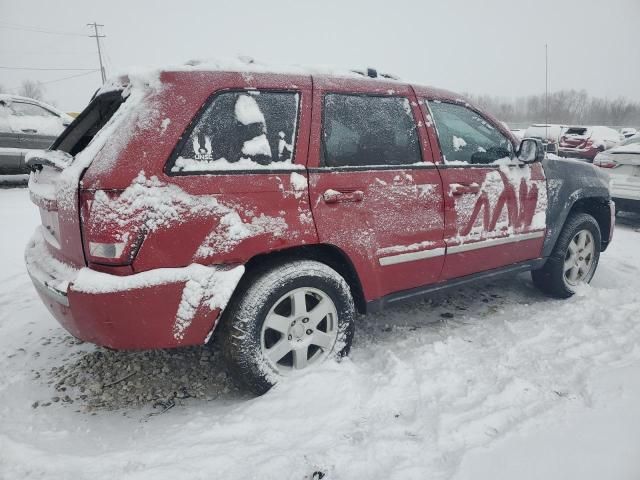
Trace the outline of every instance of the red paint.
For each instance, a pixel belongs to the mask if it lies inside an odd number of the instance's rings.
[[[325,244],[341,249],[355,267],[367,302],[388,294],[538,257],[542,247],[541,238],[449,255],[445,254],[382,266],[385,257],[428,250],[444,251],[445,247],[458,245],[478,219],[485,227],[477,240],[531,232],[531,219],[539,192],[525,184],[512,184],[501,170],[494,168],[435,168],[443,165],[436,132],[423,100],[459,101],[453,93],[391,81],[318,76],[205,72],[166,72],[160,77],[165,87],[152,98],[160,110],[138,131],[134,132],[111,168],[106,173],[101,167],[107,160],[107,148],[99,153],[83,177],[80,188],[71,196],[79,200],[62,211],[55,203],[33,198],[42,211],[59,211],[61,248],[48,247],[55,257],[71,264],[120,276],[162,268],[178,268],[192,264],[245,264],[256,256],[306,245]],[[308,190],[295,192],[288,172],[169,176],[164,169],[179,138],[211,94],[224,90],[251,89],[294,91],[301,95],[294,163],[303,167],[296,172],[308,178]],[[402,168],[352,171],[322,171],[318,168],[321,148],[322,95],[327,92],[402,96],[408,99],[418,128],[423,164],[434,168]],[[69,289],[69,308],[42,296],[44,303],[63,326],[76,337],[113,348],[159,348],[203,343],[220,313],[200,307],[181,341],[173,337],[172,330],[184,282],[116,293],[88,294]],[[286,231],[278,233],[267,230],[234,243],[229,248],[205,255],[197,255],[198,248],[209,234],[224,228],[216,211],[206,215],[187,212],[168,228],[142,232],[139,225],[110,223],[106,218],[92,218],[90,205],[97,190],[109,190],[108,195],[116,200],[141,172],[196,198],[209,195],[236,212],[245,223],[261,216],[285,219]],[[109,263],[91,257],[88,242],[108,242],[128,232],[133,232],[121,259]],[[480,187],[490,175],[500,175],[504,188],[495,209]],[[544,183],[544,173],[539,163],[531,166],[531,178]],[[511,133],[489,115],[479,112],[515,143]],[[457,196],[469,197],[469,209],[462,211],[455,201]],[[511,232],[501,230],[499,218],[504,209]],[[455,184],[464,186],[464,192],[458,196],[451,191]],[[162,128],[162,120],[168,118],[172,121]]]

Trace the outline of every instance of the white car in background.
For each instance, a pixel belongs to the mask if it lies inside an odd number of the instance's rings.
[[[622,128],[621,127],[620,132],[625,138],[629,138],[637,134],[638,130],[635,128],[629,127],[625,127],[627,128]]]
[[[594,165],[603,168],[609,169],[611,198],[615,201],[617,210],[633,211],[640,212],[640,133],[625,140],[618,145],[608,150],[598,153],[594,159]]]
[[[524,131],[524,138],[537,138],[541,140],[545,148],[545,152],[558,153],[558,145],[561,137],[566,130],[566,126],[555,124],[533,124]]]
[[[25,153],[32,149],[47,149],[64,129],[73,121],[72,117],[50,105],[30,98],[5,94],[0,94],[0,174],[20,174],[29,173],[29,169],[25,164]]]

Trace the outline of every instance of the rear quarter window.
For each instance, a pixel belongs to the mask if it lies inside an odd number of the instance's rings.
[[[238,91],[216,94],[188,132],[185,138],[178,147],[176,156],[169,168],[170,173],[208,172],[206,171],[292,168],[299,108],[299,92]]]

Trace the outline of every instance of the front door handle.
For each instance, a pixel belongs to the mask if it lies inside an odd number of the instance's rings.
[[[480,192],[480,187],[476,182],[469,184],[464,184],[452,183],[450,186],[451,194],[457,196],[465,194],[474,194]]]
[[[22,129],[22,132],[29,133],[37,133],[37,130],[36,129],[26,128],[27,129]]]
[[[364,197],[364,192],[360,190],[350,191],[337,191],[332,189],[328,189],[323,194],[323,198],[324,202],[329,204],[343,202],[361,202]]]

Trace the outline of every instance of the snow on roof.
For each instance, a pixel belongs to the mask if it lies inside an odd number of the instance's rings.
[[[301,75],[323,75],[345,77],[355,79],[384,80],[390,82],[400,81],[378,71],[376,79],[355,71],[328,65],[277,65],[260,62],[248,57],[240,57],[216,58],[197,60],[192,60],[180,65],[169,65],[153,67],[133,67],[117,74],[109,80],[105,84],[99,91],[100,95],[110,90],[123,88],[123,79],[127,78],[132,82],[154,86],[158,85],[160,74],[164,72],[200,72],[204,71],[215,72],[258,73]]]

